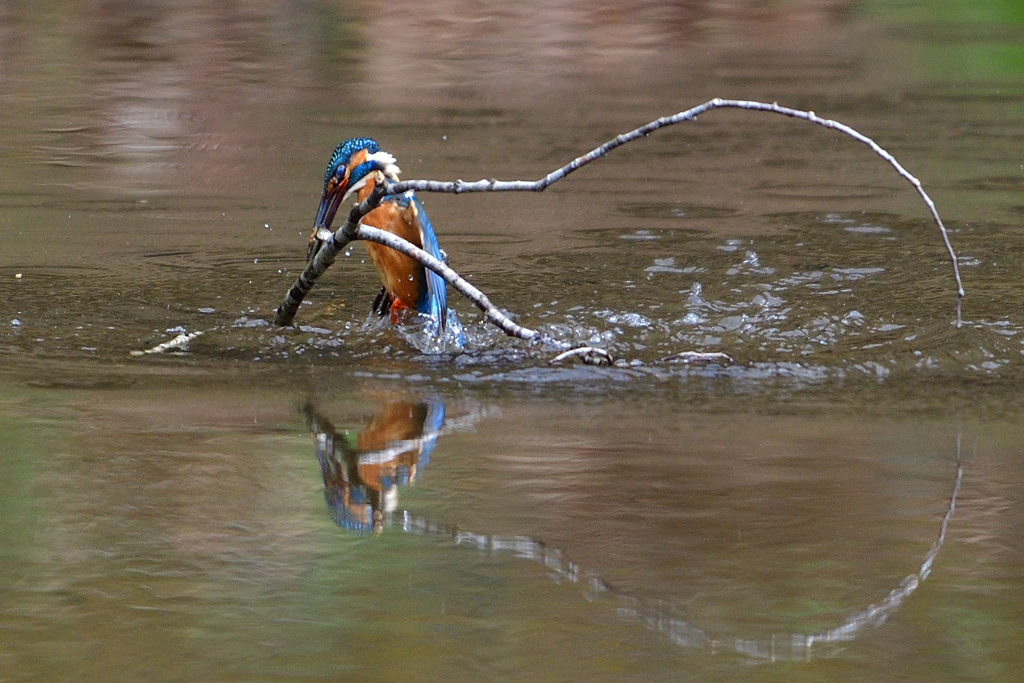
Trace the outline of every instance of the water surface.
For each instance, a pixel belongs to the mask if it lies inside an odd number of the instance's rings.
[[[0,6],[0,430],[0,677],[12,680],[719,680],[1013,680],[1022,664],[1021,393],[1024,320],[1020,313],[1022,21],[1012,4],[875,2],[786,3],[770,9],[709,3],[506,6],[377,6],[263,4],[256,8],[123,5],[58,9],[14,4]],[[801,121],[721,111],[623,148],[540,194],[423,197],[451,264],[521,321],[562,342],[596,344],[622,360],[615,368],[548,363],[554,349],[506,339],[450,293],[469,340],[462,354],[422,354],[407,332],[366,322],[377,281],[360,245],[336,262],[288,330],[267,323],[300,268],[326,160],[339,139],[370,134],[399,159],[406,178],[536,178],[620,132],[716,96],[776,101],[840,120],[873,137],[925,183],[950,229],[968,292],[958,330],[952,276],[937,230],[913,189],[862,145]],[[665,359],[684,350],[726,351],[736,363],[698,366]],[[204,332],[180,352],[133,356],[182,332]]]

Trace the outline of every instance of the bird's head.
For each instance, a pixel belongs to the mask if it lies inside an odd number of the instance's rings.
[[[368,183],[378,182],[386,178],[397,181],[400,170],[391,154],[381,151],[377,142],[370,138],[355,138],[344,141],[337,146],[326,168],[323,193],[314,228],[318,230],[322,228],[330,229],[336,213],[341,203]]]

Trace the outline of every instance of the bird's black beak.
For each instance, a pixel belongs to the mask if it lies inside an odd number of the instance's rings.
[[[323,243],[319,233],[323,230],[330,231],[335,216],[342,201],[347,183],[333,183],[324,190],[315,221],[312,235],[310,236],[306,260],[309,261],[319,250]]]

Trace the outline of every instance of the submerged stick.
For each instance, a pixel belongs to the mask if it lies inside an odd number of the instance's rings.
[[[453,182],[426,180],[410,180],[389,184],[385,190],[379,184],[367,199],[353,207],[345,224],[327,240],[290,289],[276,312],[275,324],[283,326],[290,325],[302,301],[317,279],[333,262],[338,251],[354,239],[369,239],[385,244],[379,239],[361,236],[359,221],[377,206],[386,194],[399,194],[410,190],[449,193],[500,191],[528,191],[539,192],[581,167],[608,154],[611,150],[645,136],[661,128],[696,119],[700,115],[713,109],[728,108],[768,112],[804,120],[842,133],[868,146],[915,188],[928,208],[939,230],[951,263],[957,290],[957,326],[960,322],[960,301],[965,295],[956,255],[934,203],[917,178],[911,174],[889,153],[870,138],[837,121],[820,118],[812,111],[804,111],[761,102],[715,99],[671,116],[662,117],[629,132],[620,135],[535,181],[502,181],[487,178],[469,183],[460,179]],[[440,275],[455,286],[451,276],[460,279],[455,271],[436,259],[425,260],[429,255],[405,240],[389,234],[387,245],[398,249]],[[492,321],[512,336],[520,336],[498,321],[503,317],[478,290],[473,289],[483,298],[475,298],[462,289],[458,289],[483,310]],[[521,338],[532,339],[538,337],[535,332],[530,336]],[[447,277],[440,267],[448,271]]]

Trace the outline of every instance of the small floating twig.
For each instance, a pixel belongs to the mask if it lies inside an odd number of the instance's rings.
[[[606,350],[601,348],[588,346],[584,346],[565,351],[559,354],[550,360],[548,364],[554,364],[573,357],[578,357],[583,363],[588,365],[603,366],[614,364],[616,360],[612,354]]]
[[[693,363],[697,364],[718,363],[725,365],[729,365],[735,362],[733,358],[727,354],[722,352],[710,352],[684,351],[667,356],[661,359],[662,362],[669,361],[680,360],[688,364]]]
[[[186,347],[191,340],[203,334],[203,331],[188,333],[181,333],[172,339],[145,350],[134,350],[130,351],[130,355],[138,357],[143,355],[160,353],[174,349],[182,349]]]

